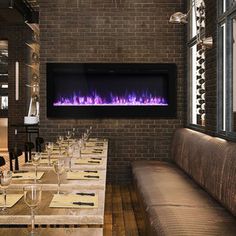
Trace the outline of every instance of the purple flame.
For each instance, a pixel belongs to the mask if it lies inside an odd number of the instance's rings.
[[[104,98],[99,95],[95,92],[90,96],[82,96],[79,94],[75,94],[74,92],[73,96],[68,97],[64,97],[62,96],[53,103],[54,106],[94,106],[92,105],[99,106],[148,106],[153,105],[164,106],[168,106],[168,102],[167,101],[164,97],[158,96],[154,96],[151,94],[143,93],[140,95],[135,94],[134,92],[128,94],[124,96],[122,96],[110,94],[109,98]]]

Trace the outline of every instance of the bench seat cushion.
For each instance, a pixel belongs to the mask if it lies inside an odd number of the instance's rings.
[[[155,161],[147,162],[133,162],[133,174],[136,185],[146,208],[158,205],[180,206],[197,207],[219,207],[218,203],[211,197],[201,188],[195,183],[182,171],[177,167],[171,163]]]
[[[149,208],[148,213],[151,226],[148,235],[169,236],[232,236],[236,236],[236,226],[235,221],[232,216],[228,214],[225,210],[220,207],[218,208],[191,207],[181,206],[156,206]]]
[[[168,235],[173,236],[177,235],[181,236],[208,235],[227,235],[231,236],[236,235],[236,219],[215,200],[200,187],[187,175],[175,165],[171,163],[155,161],[139,161],[132,164],[133,175],[136,186],[140,196],[148,218],[150,222],[152,233],[147,235]]]

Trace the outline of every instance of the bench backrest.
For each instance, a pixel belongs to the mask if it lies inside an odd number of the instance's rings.
[[[189,129],[181,128],[176,131],[173,138],[171,150],[172,157],[176,164],[195,180],[198,183],[210,194],[236,216],[236,143],[226,141],[226,140],[214,137]]]

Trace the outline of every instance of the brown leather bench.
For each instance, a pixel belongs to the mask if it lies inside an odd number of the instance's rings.
[[[173,163],[154,161],[142,161],[132,163],[132,168],[134,180],[145,216],[146,235],[185,236],[213,236],[236,236],[236,143],[228,142],[222,139],[216,138],[188,129],[183,128],[177,130],[174,135],[171,147],[171,155]]]

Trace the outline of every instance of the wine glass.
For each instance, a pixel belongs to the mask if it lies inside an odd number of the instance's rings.
[[[37,181],[37,167],[40,163],[41,157],[41,153],[40,152],[36,152],[32,157],[32,163],[35,167],[35,184]]]
[[[57,140],[58,146],[59,144],[59,150],[61,156],[61,147],[64,140],[64,137],[62,136],[58,136]]]
[[[72,138],[74,139],[75,138],[76,128],[72,128]]]
[[[66,148],[66,154],[69,159],[69,171],[72,171],[71,164],[71,160],[74,154],[75,148],[75,146],[73,145],[69,146]]]
[[[6,191],[11,182],[12,178],[12,171],[11,171],[3,170],[5,171],[1,171],[0,175],[1,179],[1,188],[3,189],[4,201],[4,205],[2,209],[3,211],[6,210],[7,205],[6,201],[7,197],[7,193]]]
[[[53,163],[53,169],[56,174],[57,174],[58,186],[57,190],[57,194],[60,194],[60,175],[62,175],[65,171],[65,165],[64,160],[58,160],[54,162]]]
[[[31,231],[30,235],[34,235],[36,234],[35,229],[35,216],[34,211],[36,207],[40,204],[41,200],[42,191],[42,187],[38,185],[28,185],[30,186],[26,186],[23,188],[24,192],[24,200],[26,204],[30,207],[31,211]]]
[[[66,136],[68,143],[68,147],[69,145],[69,139],[71,138],[72,134],[72,132],[71,131],[67,131],[66,134],[66,135],[65,138]]]
[[[47,142],[45,147],[48,154],[48,165],[51,165],[51,155],[53,151],[53,142]]]

